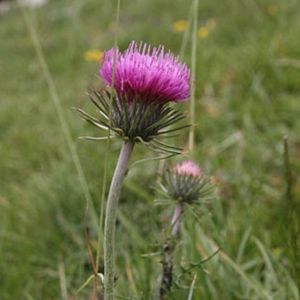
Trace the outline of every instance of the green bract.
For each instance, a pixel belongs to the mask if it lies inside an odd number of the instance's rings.
[[[77,109],[85,120],[99,128],[109,130],[123,139],[136,143],[142,142],[162,151],[177,154],[182,152],[181,148],[171,146],[158,140],[159,137],[166,138],[171,134],[190,125],[185,125],[174,128],[169,128],[174,124],[184,119],[184,114],[174,109],[172,103],[150,102],[143,102],[136,99],[128,99],[124,95],[121,99],[112,89],[107,89],[100,92],[96,91],[89,93],[89,98],[98,109],[99,113],[97,117],[92,116],[81,109]]]
[[[179,174],[175,173],[170,170],[165,172],[163,179],[163,186],[165,191],[171,199],[181,202],[190,203],[197,203],[195,202],[201,203],[210,191],[209,180],[205,175],[197,176],[191,176]]]

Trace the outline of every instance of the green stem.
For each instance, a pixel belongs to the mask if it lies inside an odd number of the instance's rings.
[[[105,221],[104,234],[104,300],[114,300],[114,283],[115,271],[114,273],[115,265],[115,232],[117,212],[117,208],[123,181],[127,171],[129,159],[131,155],[134,145],[133,143],[128,141],[124,141],[122,146],[116,167],[111,183],[107,201]]]
[[[184,208],[182,203],[178,203],[175,208],[172,218],[171,223],[171,240],[169,239],[166,240],[163,247],[163,257],[162,261],[163,269],[162,275],[159,282],[157,294],[160,296],[156,297],[161,300],[165,299],[172,286],[173,282],[173,263],[174,241],[177,237],[179,232],[180,226],[181,217],[183,213]]]
[[[189,135],[188,148],[191,154],[193,155],[194,146],[195,132],[195,120],[196,122],[195,115],[195,101],[196,79],[196,65],[197,43],[197,37],[198,15],[198,0],[194,0],[194,16],[193,20],[192,39],[191,63],[191,89],[190,110],[190,119],[191,125]]]
[[[180,203],[178,203],[175,208],[171,223],[172,230],[171,233],[173,237],[176,237],[179,231],[180,225],[180,219],[183,212],[183,205]]]

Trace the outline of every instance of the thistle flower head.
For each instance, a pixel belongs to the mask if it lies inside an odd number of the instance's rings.
[[[183,114],[175,109],[170,102],[177,102],[184,101],[188,98],[190,91],[190,72],[186,65],[180,62],[179,59],[169,52],[166,54],[163,47],[153,48],[147,44],[132,42],[126,50],[122,53],[117,49],[112,49],[105,53],[102,62],[100,69],[100,75],[107,85],[106,89],[100,92],[94,92],[89,95],[91,100],[95,105],[100,113],[98,117],[93,117],[82,110],[78,109],[84,119],[99,128],[107,129],[125,139],[135,142],[151,142],[151,146],[173,154],[180,154],[182,149],[165,144],[157,139],[160,135],[162,137],[170,133],[188,126],[188,125],[175,128],[168,128],[172,125],[185,118]]]
[[[190,160],[188,160],[181,163],[177,164],[172,168],[172,172],[180,176],[188,176],[195,177],[193,178],[199,177],[202,175],[202,171],[199,166],[192,161]]]
[[[164,47],[162,46],[152,48],[151,46],[143,43],[137,44],[134,40],[122,54],[118,49],[112,49],[106,52],[100,70],[100,75],[107,84],[115,89],[120,98],[126,96],[129,100],[134,99],[145,102],[155,102],[164,103],[172,101],[176,102],[185,100],[189,97],[190,89],[190,72],[186,65],[180,62],[179,58],[169,52],[165,52]]]
[[[199,202],[204,195],[208,192],[207,185],[208,181],[206,177],[199,166],[191,160],[188,160],[177,164],[170,169],[165,172],[164,177],[164,187],[167,192],[168,196],[172,199],[177,201],[189,203]]]

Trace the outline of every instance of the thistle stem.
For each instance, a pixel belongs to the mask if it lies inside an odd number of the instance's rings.
[[[168,239],[167,239],[163,247],[163,258],[162,262],[163,266],[163,272],[160,280],[159,291],[159,298],[160,300],[164,300],[166,296],[166,295],[171,288],[173,279],[173,262],[172,258],[174,249],[174,245],[173,242]],[[180,219],[183,212],[183,205],[180,203],[178,203],[175,208],[172,218],[171,223],[171,235],[174,240],[177,236],[180,228]]]
[[[171,224],[172,229],[171,233],[173,237],[176,237],[178,233],[180,226],[180,219],[181,215],[183,212],[183,207],[181,203],[178,203],[175,208],[172,219]]]
[[[114,298],[115,259],[115,232],[117,213],[117,208],[123,181],[125,177],[127,171],[129,159],[131,155],[134,145],[133,143],[128,141],[124,141],[120,152],[118,160],[111,183],[108,196],[106,208],[105,224],[104,231],[104,300],[113,300]]]

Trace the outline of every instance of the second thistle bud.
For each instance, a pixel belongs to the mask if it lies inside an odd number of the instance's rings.
[[[165,173],[164,179],[165,187],[167,191],[170,198],[180,202],[191,203],[198,202],[202,200],[201,198],[207,193],[207,186],[208,180],[199,166],[192,161],[188,160],[174,166]]]

